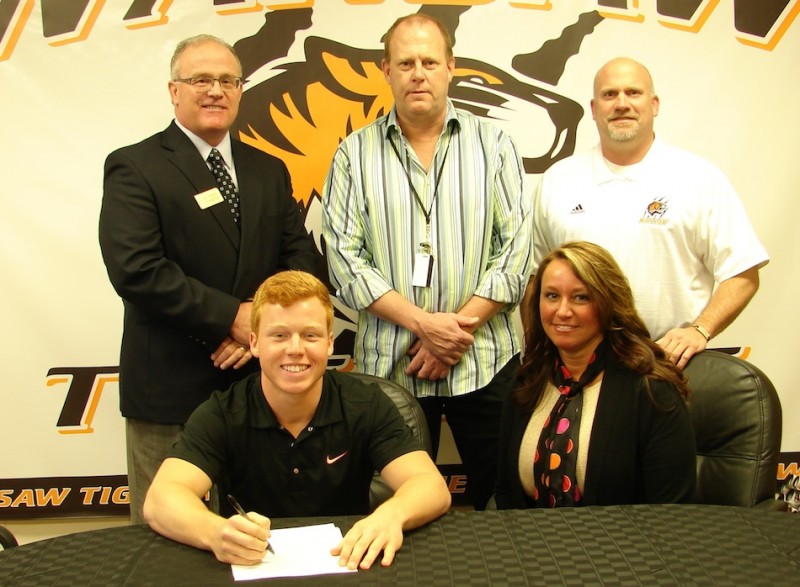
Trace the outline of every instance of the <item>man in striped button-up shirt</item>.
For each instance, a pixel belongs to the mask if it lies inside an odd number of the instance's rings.
[[[446,415],[468,476],[468,490],[476,507],[482,510],[493,491],[500,411],[504,397],[512,390],[521,347],[509,314],[522,298],[531,269],[532,218],[530,196],[524,193],[524,173],[518,152],[508,135],[470,113],[455,109],[446,94],[455,66],[450,35],[440,22],[422,13],[399,19],[385,36],[384,74],[396,102],[389,114],[349,136],[338,148],[325,184],[323,199],[323,229],[331,278],[341,301],[360,311],[355,346],[356,369],[395,380],[414,392],[425,410],[436,452],[442,413]]]

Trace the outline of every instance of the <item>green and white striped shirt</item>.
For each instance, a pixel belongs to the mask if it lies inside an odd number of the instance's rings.
[[[397,381],[418,396],[459,396],[484,387],[521,347],[509,314],[522,298],[532,267],[532,207],[530,194],[524,193],[525,178],[521,160],[510,136],[484,120],[454,107],[448,99],[446,120],[429,173],[422,165],[398,125],[395,110],[347,137],[337,149],[323,191],[323,231],[330,274],[338,299],[359,312],[354,354],[358,370]],[[411,359],[405,354],[416,338],[412,332],[372,315],[366,308],[392,289],[427,312],[456,312],[474,295],[505,303],[506,307],[473,333],[475,341],[445,380],[434,382],[419,380],[404,373]],[[431,287],[412,287],[413,264],[421,242],[431,242],[434,261]],[[431,209],[431,235],[427,239],[425,212]],[[409,186],[409,175],[424,207],[420,206]],[[434,190],[438,180],[439,188],[434,201]]]

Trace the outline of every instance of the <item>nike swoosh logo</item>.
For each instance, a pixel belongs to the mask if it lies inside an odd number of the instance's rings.
[[[326,463],[329,465],[336,463],[338,461],[348,454],[348,451],[346,451],[333,458],[329,456],[326,457]]]

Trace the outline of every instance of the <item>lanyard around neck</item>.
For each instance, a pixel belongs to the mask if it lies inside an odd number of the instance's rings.
[[[447,145],[439,167],[435,182],[433,197],[429,208],[426,210],[421,198],[413,184],[410,173],[403,163],[403,160],[393,140],[390,137],[389,141],[407,178],[409,187],[414,199],[424,214],[426,222],[426,235],[430,234],[431,215],[437,198],[439,183],[441,179],[444,166],[448,155],[452,137],[448,137]]]

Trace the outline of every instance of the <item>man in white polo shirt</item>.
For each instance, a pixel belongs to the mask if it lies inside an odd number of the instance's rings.
[[[603,66],[596,75],[591,110],[599,132],[600,144],[589,151],[578,153],[553,165],[543,176],[535,195],[534,258],[536,265],[549,250],[571,240],[586,240],[602,245],[612,253],[628,277],[636,299],[637,307],[653,338],[681,368],[739,315],[759,287],[759,268],[768,263],[768,255],[758,239],[734,189],[721,171],[702,158],[657,140],[652,127],[660,106],[649,71],[638,62],[625,57],[614,59]]]

